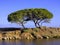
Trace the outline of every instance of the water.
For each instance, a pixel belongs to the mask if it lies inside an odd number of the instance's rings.
[[[60,39],[44,39],[40,40],[35,40],[31,41],[27,40],[16,40],[4,41],[0,41],[0,45],[60,45]]]

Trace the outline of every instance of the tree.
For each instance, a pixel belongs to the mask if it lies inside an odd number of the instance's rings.
[[[26,21],[24,21],[24,19],[25,11],[23,10],[19,10],[21,11],[17,11],[12,13],[8,15],[8,21],[12,23],[16,23],[23,26],[23,28],[25,28],[24,23],[26,23]]]
[[[53,14],[49,11],[47,9],[39,8],[34,8],[30,9],[26,9],[28,10],[27,13],[27,18],[28,16],[30,21],[31,19],[35,24],[36,27],[40,26],[39,27],[43,24],[44,23],[45,23],[49,22],[52,17],[53,19]],[[41,24],[41,25],[39,24],[40,22]],[[38,26],[37,25],[38,23]]]
[[[52,17],[53,19],[53,14],[46,9],[41,9],[43,8],[39,9],[41,11],[37,13],[39,14],[37,16],[41,19],[38,19],[38,23],[37,23],[39,26],[40,27],[39,23],[41,23],[41,24],[49,22]]]
[[[10,22],[14,22],[18,24],[20,24],[24,27],[23,28],[25,28],[24,25],[24,23],[27,23],[27,21],[31,21],[30,20],[34,22],[35,26],[38,27],[39,26],[40,28],[41,25],[39,23],[43,24],[44,23],[51,21],[50,20],[53,16],[53,14],[47,10],[42,8],[33,8],[29,9],[26,9],[17,11],[12,13],[8,15],[8,21]],[[37,25],[38,23],[38,26]]]

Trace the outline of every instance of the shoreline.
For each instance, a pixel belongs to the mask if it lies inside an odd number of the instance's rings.
[[[47,39],[56,38],[60,38],[60,28],[56,28],[48,27],[41,27],[41,29],[37,28],[33,28],[32,30],[32,28],[26,29],[20,30],[22,29],[18,30],[20,29],[12,30],[4,31],[0,31],[0,40],[17,40],[18,39],[19,40],[24,39],[28,40],[41,39]]]

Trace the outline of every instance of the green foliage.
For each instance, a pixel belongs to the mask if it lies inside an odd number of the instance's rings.
[[[24,24],[24,22],[26,22],[32,20],[35,24],[35,25],[40,23],[41,22],[46,22],[50,21],[51,18],[53,18],[53,14],[47,10],[42,8],[33,8],[29,9],[26,9],[17,11],[12,13],[8,15],[8,20],[9,22],[13,22],[21,24]],[[22,26],[23,26],[24,25],[22,25]]]

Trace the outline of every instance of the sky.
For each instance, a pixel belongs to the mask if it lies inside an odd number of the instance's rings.
[[[22,27],[17,24],[13,24],[15,23],[8,22],[7,18],[9,14],[18,10],[29,8],[44,8],[48,10],[53,14],[53,18],[51,19],[50,23],[44,23],[43,26],[57,27],[60,27],[60,0],[0,0],[0,27],[4,27],[2,28],[7,27]],[[28,24],[24,24],[26,28],[27,27],[35,27],[33,22],[29,21],[29,22],[26,23]]]

